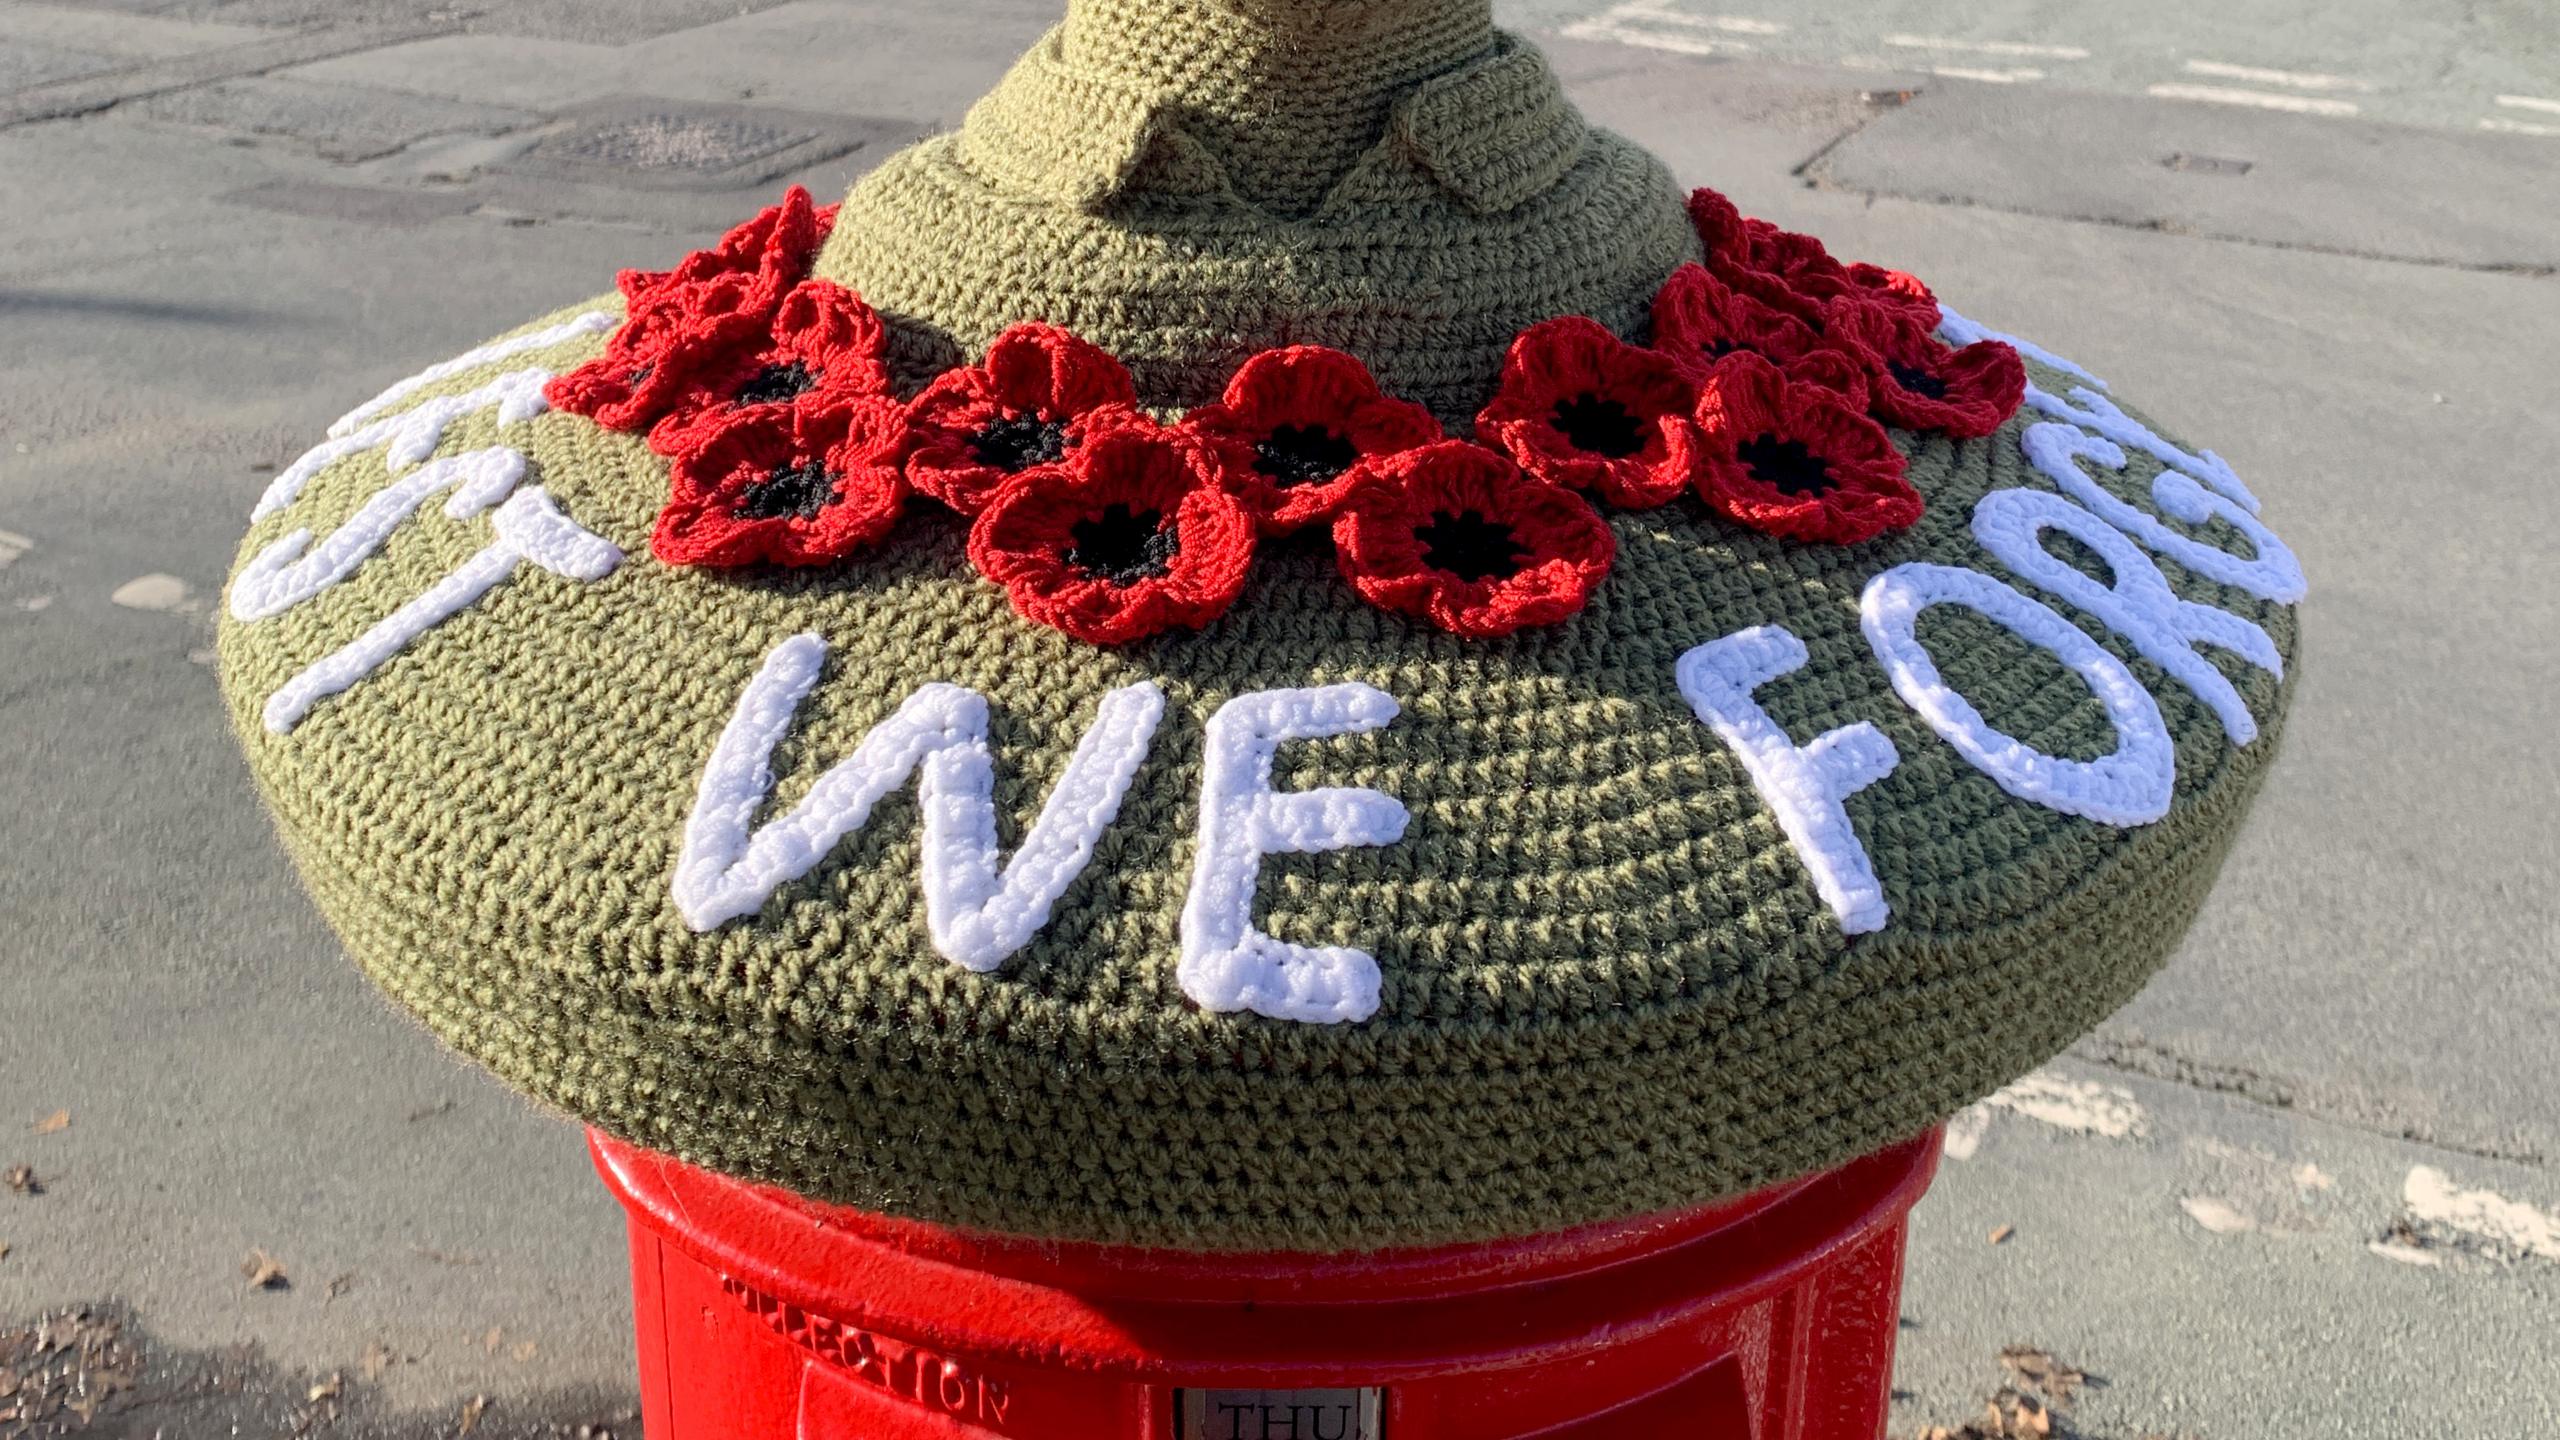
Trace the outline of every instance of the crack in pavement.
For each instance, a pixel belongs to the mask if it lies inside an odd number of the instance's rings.
[[[1837,148],[1864,128],[1870,121],[1835,139],[1795,171],[1806,188],[1861,197],[1871,203],[1879,199],[1894,199],[1916,204],[1984,210],[1995,213],[2250,246],[2284,252],[2312,254],[2471,273],[2500,275],[2539,281],[2560,276],[2560,266],[2535,262],[2450,260],[2302,241],[2278,240],[2201,228],[2167,217],[2133,220],[2059,210],[2040,210],[1947,193],[1910,192],[1862,187],[1841,182],[1822,171],[1822,165]]]
[[[2075,1060],[2203,1092],[2233,1096],[2270,1109],[2284,1110],[2382,1138],[2402,1141],[2468,1157],[2542,1168],[2551,1162],[2542,1150],[2474,1136],[2456,1136],[2390,1113],[2387,1105],[2339,1087],[2307,1085],[2247,1067],[2199,1059],[2160,1044],[2100,1030],[2074,1044],[2067,1053]]]
[[[404,25],[333,26],[290,32],[273,38],[153,60],[101,73],[79,76],[0,95],[0,130],[43,121],[66,119],[96,113],[132,101],[460,32],[464,21],[460,19]]]

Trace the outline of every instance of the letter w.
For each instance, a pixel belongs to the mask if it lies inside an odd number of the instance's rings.
[[[1100,833],[1112,822],[1161,717],[1164,696],[1151,682],[1110,692],[1013,859],[1000,867],[985,697],[955,684],[927,683],[869,732],[851,755],[827,770],[791,811],[757,828],[752,821],[773,790],[771,756],[822,669],[828,646],[817,634],[801,634],[777,645],[744,692],[706,767],[686,829],[672,887],[674,902],[692,929],[704,932],[760,909],[775,890],[813,870],[843,837],[862,828],[876,803],[922,768],[918,802],[923,826],[922,880],[931,941],[945,957],[974,972],[994,971],[1047,923],[1056,900],[1087,864]]]

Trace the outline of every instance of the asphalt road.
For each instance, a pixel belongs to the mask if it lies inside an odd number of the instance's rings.
[[[2560,144],[2516,98],[2560,97],[2549,24],[2518,5],[2179,4],[2135,7],[1985,6],[1827,5],[1513,11],[1543,30],[1584,106],[1755,211],[1930,278],[1959,309],[2062,350],[2239,467],[2311,574],[2302,685],[2285,755],[2198,931],[2168,975],[2051,1072],[1966,1118],[1914,1232],[1896,1433],[1977,1418],[2021,1345],[2090,1371],[2068,1423],[2087,1437],[2417,1437],[2560,1434],[2560,850],[2560,760],[2546,738],[2560,633],[2549,459],[2560,452]],[[851,0],[541,0],[478,12],[375,0],[23,0],[0,6],[0,716],[0,1164],[31,1166],[44,1193],[0,1198],[0,1335],[59,1307],[102,1304],[159,1375],[168,1435],[286,1433],[309,1411],[345,1435],[446,1435],[477,1396],[482,1437],[621,1425],[631,1384],[620,1235],[569,1129],[444,1056],[367,991],[295,891],[220,722],[207,665],[211,609],[251,499],[340,412],[395,378],[714,234],[791,179],[838,192],[902,133],[951,123],[1052,13],[1048,0],[957,0],[928,9]],[[824,160],[680,179],[582,163],[562,141],[631,96],[808,131]],[[2152,91],[2167,84],[2351,104],[2286,106]],[[283,1264],[288,1288],[250,1290],[238,1267],[257,1248]]]

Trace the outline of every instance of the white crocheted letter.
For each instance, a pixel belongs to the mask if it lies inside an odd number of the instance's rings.
[[[1872,579],[1862,595],[1862,630],[1900,697],[1972,764],[2013,796],[2062,812],[2121,827],[2146,824],[2168,813],[2175,781],[2174,743],[2156,702],[2122,662],[2059,613],[1983,572],[1946,566],[1907,562]],[[1971,703],[1945,682],[1915,630],[1920,613],[1942,603],[1973,609],[2034,647],[2044,649],[2079,676],[2101,703],[2116,733],[2117,749],[2093,761],[2070,760],[2047,754],[1992,726]]]
[[[1111,692],[1011,861],[1000,866],[986,700],[975,691],[942,682],[923,686],[868,732],[852,754],[826,771],[792,811],[757,828],[752,821],[774,786],[770,757],[820,673],[828,647],[816,634],[801,634],[776,646],[745,690],[704,771],[673,879],[672,897],[691,929],[704,932],[758,910],[783,885],[808,874],[843,838],[864,826],[877,802],[918,772],[923,834],[922,879],[929,932],[937,950],[955,963],[980,973],[995,970],[1046,925],[1058,898],[1087,864],[1101,831],[1111,823],[1148,748],[1162,711],[1162,692],[1149,682]]]
[[[497,538],[439,581],[346,644],[295,675],[269,697],[262,710],[265,727],[276,735],[290,734],[316,704],[353,686],[425,633],[473,604],[528,563],[562,578],[592,583],[615,571],[623,557],[621,550],[564,515],[539,485],[516,492],[492,517]]]
[[[1365,1020],[1378,1009],[1381,983],[1376,959],[1364,951],[1341,947],[1309,947],[1278,940],[1254,928],[1252,910],[1263,856],[1393,844],[1403,838],[1409,815],[1396,798],[1366,788],[1333,788],[1281,793],[1270,788],[1276,750],[1285,741],[1369,732],[1388,724],[1400,711],[1394,698],[1368,685],[1345,683],[1316,688],[1266,691],[1235,697],[1220,708],[1206,726],[1197,855],[1181,925],[1180,983],[1186,995],[1212,1012],[1248,1011],[1279,1019],[1324,1023]]]
[[[2213,708],[2234,744],[2247,745],[2257,736],[2257,724],[2235,685],[2195,647],[2207,645],[2234,653],[2261,669],[2282,675],[2282,656],[2264,628],[2221,609],[2178,599],[2157,565],[2134,542],[2098,516],[2060,496],[2040,490],[2009,489],[1992,492],[1977,504],[1971,523],[1976,538],[2017,575],[2097,618]],[[2046,549],[2042,537],[2047,529],[2074,537],[2103,559],[2112,573],[2111,584],[2091,577]]]
[[[1844,798],[1889,775],[1900,760],[1890,740],[1865,721],[1831,730],[1798,748],[1752,696],[1755,689],[1804,666],[1809,654],[1799,638],[1779,627],[1760,625],[1694,648],[1682,655],[1675,670],[1679,687],[1697,714],[1733,749],[1846,934],[1868,933],[1884,928],[1889,912],[1879,881],[1841,803]]]
[[[2246,537],[2254,553],[2246,558],[2172,529],[2157,516],[2114,495],[2078,466],[2081,458],[2121,471],[2129,463],[2125,451],[2113,438],[2087,432],[2072,423],[2050,421],[2027,427],[2020,441],[2028,461],[2069,496],[2151,550],[2203,578],[2238,587],[2272,603],[2291,604],[2302,600],[2307,587],[2297,557],[2246,506],[2176,468],[2159,471],[2151,486],[2152,499],[2164,514],[2194,526],[2219,518]]]

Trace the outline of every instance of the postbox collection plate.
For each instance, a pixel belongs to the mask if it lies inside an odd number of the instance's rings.
[[[1174,1440],[1382,1440],[1383,1391],[1377,1388],[1295,1390],[1184,1389],[1176,1391]]]

